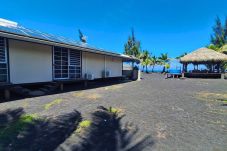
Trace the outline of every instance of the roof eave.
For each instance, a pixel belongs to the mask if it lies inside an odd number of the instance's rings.
[[[15,34],[2,31],[0,31],[0,36],[13,39],[25,41],[37,43],[42,44],[54,46],[67,47],[65,48],[77,49],[83,51],[95,53],[99,54],[112,56],[122,58],[128,61],[140,62],[139,61],[138,59],[122,56],[121,55],[121,54],[109,52],[103,50],[92,48],[85,47],[81,46],[71,45],[63,43],[51,41],[37,38],[33,37],[30,37],[22,35]]]

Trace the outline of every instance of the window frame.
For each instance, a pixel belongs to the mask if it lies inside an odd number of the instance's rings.
[[[4,61],[0,61],[0,65],[1,64],[5,65],[5,68],[0,68],[0,70],[6,70],[6,73],[5,74],[1,74],[0,72],[0,76],[6,76],[5,80],[6,79],[7,80],[1,81],[0,82],[1,83],[5,83],[9,82],[9,71],[8,58],[8,54],[7,43],[7,39],[4,37],[0,37],[1,38],[2,38],[4,42],[3,43],[4,58]]]
[[[83,53],[79,50],[71,49],[62,47],[54,46],[53,47],[53,79],[56,80],[73,80],[80,79],[82,74],[82,58],[81,53]],[[71,51],[78,51],[79,53],[79,57],[80,61],[79,65],[73,65],[72,63],[71,56],[72,58],[71,54]],[[63,49],[67,50],[67,65],[63,65],[62,63],[64,60],[62,58],[62,53]],[[60,60],[56,60],[61,62],[60,65],[56,65],[55,62],[56,61],[55,56],[56,58],[55,52],[57,48],[59,49],[61,53],[60,56],[56,56],[60,58]],[[65,76],[67,73],[67,77],[63,77],[63,75],[64,73],[61,71],[66,70],[67,72],[66,74],[65,72]],[[74,74],[70,72],[74,69],[69,69],[72,67],[76,68],[73,70],[75,70],[75,74]],[[77,70],[78,66],[80,69],[78,73],[77,74]],[[56,70],[57,72],[59,69],[60,73],[58,74],[56,74]],[[67,66],[67,69],[64,69],[63,66]],[[58,66],[61,68],[56,69],[56,66]],[[60,75],[60,77],[56,77],[56,75]],[[74,75],[73,79],[72,77],[71,79],[71,75]],[[76,58],[73,59],[77,59],[78,55]]]

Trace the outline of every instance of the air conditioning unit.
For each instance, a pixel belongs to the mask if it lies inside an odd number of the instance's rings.
[[[94,80],[94,74],[85,74],[85,79],[90,80]]]
[[[107,70],[106,73],[106,77],[110,77],[111,76],[111,72]]]

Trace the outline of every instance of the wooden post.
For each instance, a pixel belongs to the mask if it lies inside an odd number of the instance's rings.
[[[217,63],[217,70],[219,74],[220,72],[220,63]]]
[[[10,98],[10,90],[9,89],[5,89],[4,92],[4,96],[6,100],[9,100]]]
[[[60,90],[63,91],[64,89],[64,84],[62,82],[60,85]]]
[[[86,79],[84,82],[84,87],[87,88],[88,82]]]
[[[185,69],[184,72],[187,72],[187,64],[188,66],[187,62],[185,65]]]

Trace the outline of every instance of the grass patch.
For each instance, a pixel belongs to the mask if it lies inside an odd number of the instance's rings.
[[[76,129],[76,133],[80,133],[85,129],[89,127],[90,127],[91,123],[91,121],[89,120],[83,120],[85,121],[81,121],[79,124],[78,128]]]
[[[38,115],[36,114],[24,114],[26,115],[22,115],[20,118],[13,122],[8,124],[6,127],[2,128],[0,128],[0,142],[7,141],[12,140],[10,139],[16,138],[19,132],[22,131],[28,127],[26,126],[32,125],[30,124],[35,124],[35,121],[39,119]]]
[[[118,114],[122,112],[122,109],[118,108],[109,107],[108,111],[115,114]]]
[[[82,98],[92,100],[97,100],[101,98],[101,95],[96,93],[91,93],[77,92],[78,93],[74,93],[73,96]]]
[[[44,108],[46,109],[44,110],[47,110],[51,108],[52,106],[60,104],[63,100],[61,99],[57,99],[49,103],[45,104]]]
[[[227,93],[224,94],[220,93],[216,93],[204,92],[201,92],[197,93],[197,98],[204,100],[227,100]]]
[[[219,114],[225,114],[223,115],[227,114],[227,110],[220,109],[218,110],[214,110],[208,111],[208,113]]]
[[[117,90],[123,87],[122,85],[111,85],[113,86],[109,86],[105,87],[105,90]]]

